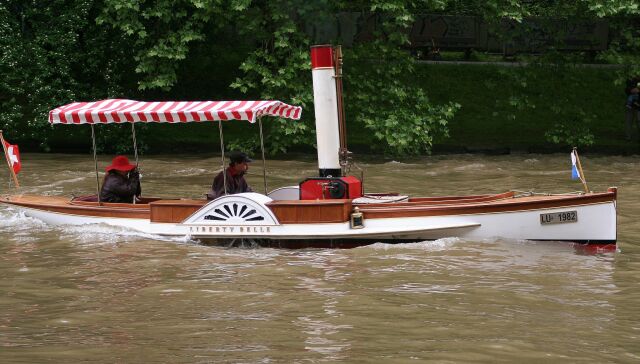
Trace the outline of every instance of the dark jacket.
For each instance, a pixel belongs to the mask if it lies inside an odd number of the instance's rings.
[[[244,173],[234,174],[232,169],[233,168],[229,167],[225,170],[226,174],[226,183],[227,187],[226,190],[227,194],[233,194],[247,192],[254,192],[248,185],[244,178]],[[219,197],[225,195],[224,185],[224,181],[223,172],[221,171],[214,179],[211,191],[207,194],[207,198],[211,200]]]
[[[129,178],[121,175],[114,171],[109,171],[105,177],[100,194],[100,199],[102,202],[125,203],[133,203],[133,196],[139,196],[141,193],[141,188],[139,178],[139,173],[136,171],[129,172]]]
[[[640,77],[635,77],[628,79],[625,86],[625,93],[627,96],[631,95],[631,90],[634,88],[639,88],[638,86],[640,83]]]

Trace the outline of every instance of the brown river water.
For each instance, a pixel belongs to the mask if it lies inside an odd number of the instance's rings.
[[[472,241],[455,238],[399,245],[380,244],[345,250],[313,249],[292,250],[252,247],[231,248],[205,246],[186,239],[168,239],[105,226],[49,226],[0,205],[0,363],[84,362],[113,363],[488,363],[501,362],[640,363],[640,157],[582,156],[583,165],[591,190],[604,191],[609,186],[618,186],[618,252],[591,254],[569,243],[492,240]],[[507,191],[566,192],[581,190],[581,184],[570,179],[569,153],[550,155],[517,154],[504,156],[452,155],[393,161],[368,157],[358,165],[365,170],[366,192],[396,191],[415,196],[491,193]],[[200,197],[208,188],[221,160],[213,156],[152,156],[143,158],[143,196]],[[20,177],[24,193],[64,195],[94,193],[93,159],[88,155],[24,154]],[[267,160],[269,188],[294,184],[317,171],[314,156],[297,156],[290,160]],[[262,162],[253,162],[248,180],[255,190],[262,191]],[[7,193],[7,174],[4,170],[1,193]],[[101,169],[108,164],[108,156],[100,158]]]

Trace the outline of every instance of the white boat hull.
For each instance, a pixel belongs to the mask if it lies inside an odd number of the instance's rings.
[[[17,206],[27,215],[53,225],[64,225],[104,224],[131,229],[150,234],[168,236],[189,236],[195,239],[221,241],[244,239],[282,241],[336,241],[340,240],[373,242],[378,241],[393,242],[425,240],[433,240],[448,237],[457,237],[476,240],[498,237],[519,240],[551,240],[609,244],[616,242],[616,209],[615,200],[598,203],[570,205],[554,208],[484,213],[450,214],[442,216],[429,216],[374,218],[364,219],[364,228],[352,229],[349,222],[323,223],[280,223],[267,207],[271,198],[253,193],[228,196],[208,203],[183,221],[175,223],[153,222],[147,218],[134,218],[91,216],[51,211],[33,207]],[[238,217],[233,217],[225,221],[210,220],[212,211],[233,203],[246,204],[266,218],[256,221],[246,221]],[[575,210],[577,217],[575,221],[551,224],[541,224],[541,215],[557,213]]]

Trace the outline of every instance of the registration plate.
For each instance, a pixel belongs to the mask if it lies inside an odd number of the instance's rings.
[[[549,224],[568,223],[577,222],[578,220],[577,211],[564,211],[560,212],[543,214],[540,214],[540,223],[544,225],[545,224]]]

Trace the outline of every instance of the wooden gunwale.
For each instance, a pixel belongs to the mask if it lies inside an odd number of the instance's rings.
[[[121,208],[138,209],[148,209],[150,204],[144,204],[140,203],[136,204],[122,203],[108,203],[102,202],[102,203],[86,201],[74,201],[72,200],[67,203],[71,206],[97,207]]]
[[[565,195],[533,196],[497,199],[500,195],[508,196],[509,193],[493,195],[494,199],[487,195],[480,196],[478,200],[458,199],[458,201],[442,200],[435,204],[431,201],[378,204],[357,204],[365,218],[388,218],[476,214],[523,211],[538,209],[558,208],[612,202],[616,201],[617,190],[613,188],[604,193],[594,193],[583,195]],[[71,204],[68,198],[56,196],[38,196],[19,195],[1,198],[0,203],[65,214],[99,217],[151,219],[151,206],[183,209],[178,213],[171,213],[172,217],[162,222],[181,222],[188,209],[191,213],[205,204],[205,200],[160,200],[147,204],[133,205],[129,204],[105,203],[100,207],[94,202],[84,202],[80,204]],[[291,201],[274,201],[267,204],[281,223],[294,223],[343,222],[348,220],[352,207],[350,200],[333,200],[307,201],[293,200]]]
[[[134,218],[143,219],[149,219],[149,205],[137,205],[109,203],[104,203],[101,207],[96,204],[91,206],[71,204],[68,198],[53,196],[37,196],[21,195],[19,196],[12,196],[4,198],[0,201],[6,204],[46,211],[54,212],[72,215],[78,215],[94,217]]]
[[[542,209],[557,208],[614,202],[616,198],[616,193],[615,192],[597,193],[582,195],[562,195],[521,197],[503,200],[445,205],[420,205],[406,206],[396,205],[387,207],[358,205],[365,218],[388,218],[409,217],[476,214],[524,211],[538,209]]]
[[[166,201],[179,200],[177,199],[166,199],[154,197],[143,197],[145,198],[140,198],[136,204],[126,203],[113,203],[103,202],[99,203],[97,200],[93,201],[87,201],[75,198],[70,199],[69,202],[70,205],[93,206],[107,206],[111,207],[144,208],[148,208],[149,203],[156,202],[161,200]],[[95,195],[91,196],[95,198]]]
[[[514,192],[509,191],[504,193],[491,195],[460,196],[458,197],[453,196],[439,197],[430,197],[410,198],[408,201],[400,202],[372,203],[360,204],[355,203],[359,208],[364,206],[367,207],[385,207],[396,206],[441,205],[454,204],[478,202],[492,201],[506,199],[514,198]]]

